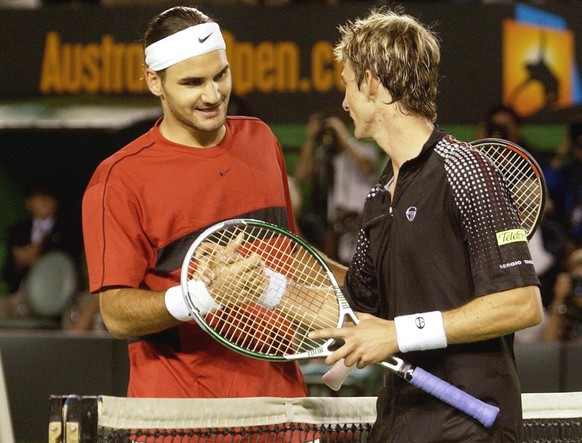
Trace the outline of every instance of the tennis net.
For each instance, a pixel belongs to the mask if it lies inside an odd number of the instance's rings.
[[[49,441],[84,442],[105,442],[126,443],[130,442],[231,443],[286,443],[367,442],[376,414],[374,397],[327,397],[281,398],[270,397],[231,399],[140,399],[105,396],[94,397],[64,396],[52,396],[49,429]],[[523,394],[524,422],[524,442],[549,443],[582,442],[582,393],[544,393],[540,394]]]

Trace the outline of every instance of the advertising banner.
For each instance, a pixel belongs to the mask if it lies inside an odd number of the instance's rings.
[[[441,37],[442,57],[438,120],[443,123],[474,123],[482,119],[489,108],[502,102],[513,105],[527,121],[535,123],[565,123],[579,110],[582,99],[579,62],[582,58],[582,4],[578,2],[562,2],[539,6],[444,2],[404,2],[404,10],[432,27]],[[164,8],[150,6],[128,7],[78,7],[53,6],[32,10],[0,10],[0,33],[3,68],[0,72],[0,100],[14,102],[44,97],[63,98],[87,97],[104,101],[120,98],[149,99],[149,94],[142,78],[143,62],[142,36],[150,19]],[[250,113],[273,123],[305,122],[311,112],[340,105],[344,94],[339,67],[333,59],[332,46],[338,39],[337,25],[366,14],[370,6],[367,2],[346,2],[336,6],[303,4],[273,7],[208,5],[200,8],[218,21],[223,30],[232,71],[234,96]]]

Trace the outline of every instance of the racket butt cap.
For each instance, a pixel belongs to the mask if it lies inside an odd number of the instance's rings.
[[[350,374],[352,370],[352,367],[346,365],[344,359],[341,359],[332,366],[331,369],[322,376],[322,380],[326,386],[335,391],[339,391],[341,387],[346,379]]]

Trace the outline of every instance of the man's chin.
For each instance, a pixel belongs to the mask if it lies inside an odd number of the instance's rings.
[[[224,126],[226,118],[226,114],[222,114],[211,118],[204,119],[203,121],[199,121],[197,126],[200,130],[208,132],[212,132],[216,131],[220,129]]]

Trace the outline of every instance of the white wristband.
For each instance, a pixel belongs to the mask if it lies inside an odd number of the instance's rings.
[[[183,321],[187,321],[191,319],[191,314],[189,309],[184,299],[182,291],[181,286],[175,286],[168,289],[165,294],[165,304],[167,309],[172,316],[178,320]]]
[[[197,308],[200,314],[203,315],[210,313],[218,309],[219,307],[210,294],[204,282],[197,280],[190,280],[188,283],[188,295],[193,306]],[[168,289],[165,294],[165,301],[166,307],[172,316],[181,321],[187,321],[191,319],[192,315],[184,297],[181,286],[176,286]]]
[[[257,301],[260,305],[268,309],[273,309],[278,305],[284,294],[287,286],[287,278],[283,275],[266,267],[265,273],[269,279],[269,283],[265,291]]]
[[[445,348],[447,343],[442,314],[440,311],[433,311],[422,313],[395,317],[394,319],[399,350],[403,352],[420,351],[434,349]]]

